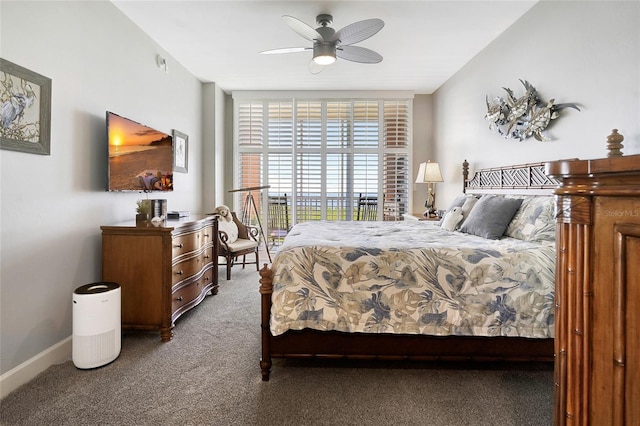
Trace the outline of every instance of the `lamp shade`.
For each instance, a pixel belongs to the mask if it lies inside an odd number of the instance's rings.
[[[415,183],[422,183],[443,182],[443,180],[439,165],[437,162],[424,162],[420,164],[417,177]]]

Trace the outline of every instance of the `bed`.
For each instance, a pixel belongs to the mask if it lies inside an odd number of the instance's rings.
[[[263,380],[269,380],[273,358],[322,358],[497,361],[553,361],[555,246],[555,205],[552,193],[559,183],[544,174],[545,162],[480,170],[470,180],[467,160],[463,164],[463,192],[447,209],[466,215],[461,226],[453,231],[443,229],[440,223],[431,221],[367,222],[306,222],[295,225],[285,239],[270,268],[265,264],[260,273],[262,352],[260,364]]]

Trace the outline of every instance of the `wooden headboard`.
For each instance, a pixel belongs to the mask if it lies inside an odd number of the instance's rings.
[[[560,185],[560,181],[545,174],[545,162],[532,163],[476,170],[472,179],[469,179],[469,164],[466,159],[462,164],[463,176],[463,192],[470,194],[518,194],[541,195],[552,195],[554,190]]]

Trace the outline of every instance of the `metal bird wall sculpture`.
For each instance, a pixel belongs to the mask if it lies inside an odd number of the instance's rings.
[[[507,93],[506,99],[497,96],[489,100],[488,96],[485,98],[487,109],[484,119],[489,121],[489,129],[508,139],[516,139],[521,141],[532,136],[539,141],[550,141],[551,139],[543,133],[552,120],[556,119],[559,115],[559,111],[568,107],[581,111],[576,104],[572,103],[555,104],[555,100],[551,99],[546,102],[541,101],[535,88],[527,80],[520,80],[525,89],[525,93],[521,97],[516,97],[511,89],[502,87]]]

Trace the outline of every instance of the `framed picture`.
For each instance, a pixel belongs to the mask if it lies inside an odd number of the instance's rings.
[[[0,149],[45,155],[50,155],[51,107],[51,79],[36,73],[6,60],[0,58]]]
[[[186,173],[188,172],[188,136],[185,134],[174,129],[173,132],[174,156],[174,171]]]

